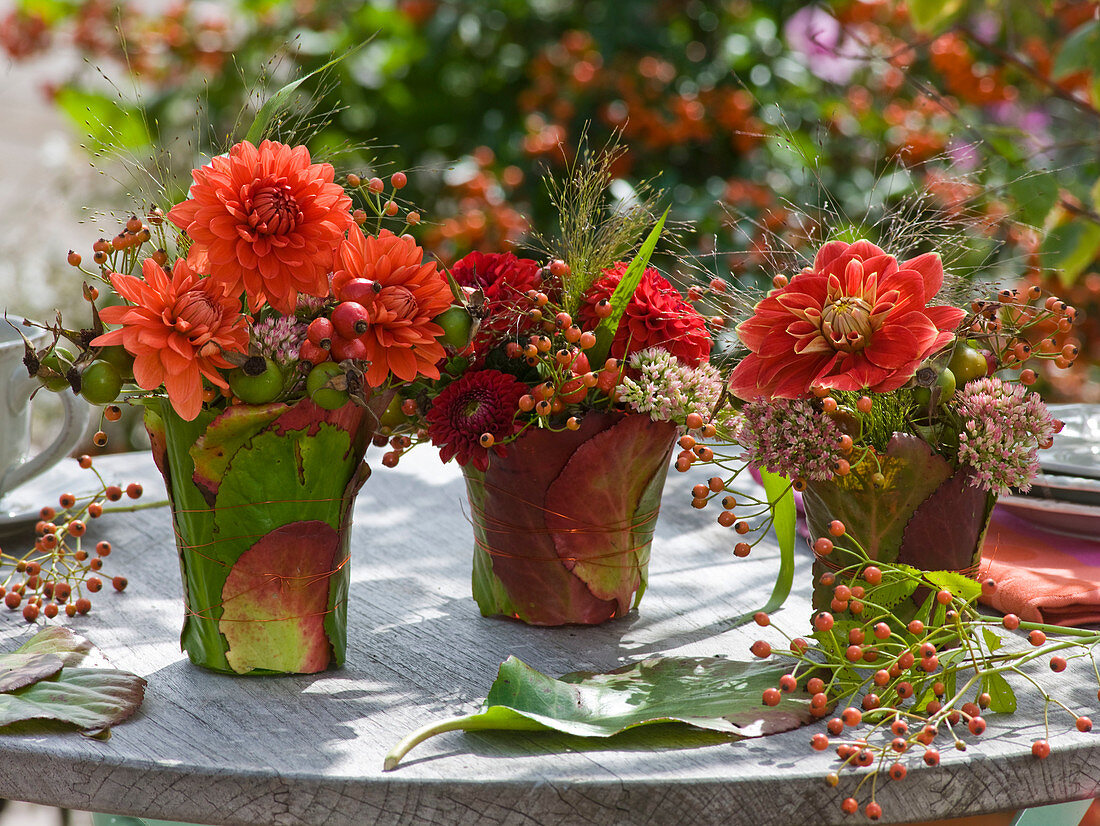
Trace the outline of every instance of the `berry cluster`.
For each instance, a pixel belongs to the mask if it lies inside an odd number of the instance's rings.
[[[949,572],[921,572],[907,566],[873,563],[857,550],[852,553],[857,562],[822,576],[820,585],[828,591],[830,609],[813,616],[813,643],[801,637],[788,640],[794,666],[772,687],[761,693],[764,705],[779,706],[784,695],[802,687],[811,695],[811,714],[824,720],[839,704],[847,707],[826,722],[826,732],[813,733],[809,744],[818,752],[834,747],[841,766],[825,778],[832,787],[841,784],[843,771],[866,769],[841,803],[842,811],[855,814],[865,796],[864,813],[873,820],[883,815],[874,793],[883,773],[896,782],[904,779],[912,762],[938,766],[944,745],[963,752],[987,730],[987,714],[1014,712],[1017,700],[1005,675],[1015,674],[1036,689],[1046,705],[1069,714],[1077,731],[1090,732],[1093,722],[1050,694],[1025,670],[1028,663],[1045,660],[1051,671],[1062,673],[1073,659],[1091,663],[1100,633],[1025,622],[1010,614],[999,620],[983,615],[974,607],[979,594],[997,589],[993,579],[979,583]],[[846,534],[845,525],[835,520],[829,527],[830,536],[816,538],[815,553],[828,556]],[[1046,735],[1032,744],[1032,755],[1041,759],[1050,755],[1050,715],[1045,713]],[[1029,648],[1009,644],[1007,631],[1026,630]],[[755,657],[772,657],[772,646],[760,639],[749,648]],[[761,612],[754,617],[759,626],[770,626],[770,616]]]
[[[625,367],[618,359],[606,358],[598,370],[591,369],[588,354],[598,345],[595,333],[583,330],[544,290],[530,290],[517,296],[506,311],[514,317],[514,330],[534,330],[525,339],[507,341],[501,349],[505,368],[511,374],[524,377],[528,391],[519,396],[517,414],[526,426],[534,425],[555,431],[579,429],[580,405],[609,407],[615,403],[615,389],[622,381]],[[388,438],[393,451],[384,457],[384,464],[395,464],[404,450],[411,446],[412,439],[404,435],[393,435],[396,431],[410,429],[418,415],[432,407],[424,388],[413,385],[401,391],[407,396],[395,399],[393,409],[382,419],[381,443]],[[467,326],[464,341],[453,341],[458,354],[451,359],[445,372],[450,377],[459,376],[470,364],[468,343],[470,330]],[[502,439],[491,432],[481,433],[478,440],[485,450],[510,443],[524,431],[522,427]],[[555,260],[543,270],[547,281],[567,276],[570,268],[563,261]],[[611,304],[605,300],[596,305],[596,314],[601,319],[611,314]],[[429,434],[422,426],[418,435],[422,438]]]
[[[1019,381],[1026,386],[1034,384],[1038,377],[1035,369],[1023,366],[1032,359],[1046,360],[1062,370],[1072,367],[1080,352],[1080,345],[1076,340],[1066,337],[1080,319],[1077,309],[1053,294],[1043,299],[1043,289],[1035,283],[1026,287],[1000,290],[995,300],[972,302],[968,328],[969,335],[989,348],[983,355],[992,363],[990,371],[1000,368],[1019,370]]]
[[[85,540],[90,521],[97,520],[110,510],[128,510],[134,508],[123,506],[112,508],[106,503],[116,503],[124,497],[137,501],[143,494],[142,485],[130,482],[126,487],[106,483],[93,466],[91,457],[86,455],[79,458],[80,467],[91,470],[100,484],[95,492],[79,496],[72,493],[61,493],[57,507],[47,505],[41,509],[35,529],[36,538],[32,549],[18,556],[0,551],[0,596],[9,610],[16,610],[22,606],[22,615],[27,622],[36,622],[40,616],[51,620],[63,612],[68,618],[91,610],[91,597],[104,587],[103,564],[113,549],[110,541],[100,540],[89,549]],[[117,574],[109,580],[116,591],[124,591],[128,579]]]

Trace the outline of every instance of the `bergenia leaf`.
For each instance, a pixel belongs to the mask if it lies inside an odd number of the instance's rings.
[[[667,208],[641,246],[638,252],[627,268],[610,299],[611,313],[598,324],[595,330],[597,341],[596,345],[589,354],[590,364],[602,364],[606,358],[621,319],[643,276],[658,242],[669,211]]]
[[[43,680],[11,693],[0,694],[0,726],[35,719],[50,719],[70,724],[84,730],[97,732],[124,721],[134,713],[142,702],[146,681],[136,675],[121,671],[105,669],[65,668],[55,678]]]
[[[83,663],[87,665],[86,659],[90,656],[96,660],[95,664],[105,664],[106,660],[90,641],[61,626],[50,626],[39,632],[12,654],[42,654],[58,656],[64,666],[73,666]]]
[[[10,692],[20,689],[57,674],[64,666],[62,659],[54,654],[38,653],[11,653],[0,656],[0,692]]]
[[[790,730],[814,721],[805,691],[789,693],[777,707],[764,706],[760,700],[764,689],[775,686],[790,665],[696,657],[655,657],[603,674],[580,672],[554,680],[511,656],[502,665],[481,713],[428,725],[410,734],[393,748],[385,759],[385,770],[393,770],[408,751],[427,738],[446,731],[461,730],[537,731],[552,730],[575,736],[605,738],[634,727],[657,723],[678,722],[743,738],[758,737]]]
[[[146,681],[136,675],[109,668],[76,668],[71,666],[89,659],[107,662],[102,654],[87,640],[62,627],[49,627],[38,633],[17,650],[0,656],[0,726],[35,719],[54,720],[74,725],[86,732],[100,733],[131,716],[142,703]]]

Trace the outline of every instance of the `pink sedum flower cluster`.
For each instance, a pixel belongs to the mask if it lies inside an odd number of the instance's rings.
[[[704,361],[695,367],[686,365],[665,349],[653,347],[631,355],[627,363],[631,371],[626,375],[618,389],[618,398],[639,413],[647,413],[653,421],[672,421],[683,426],[688,415],[695,412],[707,420],[721,393],[723,380],[717,369]]]
[[[964,421],[958,452],[959,462],[974,468],[979,486],[997,495],[1007,494],[1013,486],[1024,492],[1030,489],[1032,479],[1039,471],[1037,451],[1040,446],[1049,446],[1059,426],[1037,393],[1027,391],[1023,385],[1006,383],[995,376],[968,382],[958,394],[958,410]]]
[[[745,459],[751,464],[788,477],[817,481],[832,479],[838,460],[845,458],[839,445],[843,433],[831,417],[815,409],[809,400],[774,399],[770,401],[756,400],[745,404],[733,426],[734,438],[746,449]]]
[[[285,367],[297,362],[301,346],[306,338],[308,325],[300,321],[294,316],[270,316],[255,323],[252,330],[251,336],[261,356],[270,358]]]

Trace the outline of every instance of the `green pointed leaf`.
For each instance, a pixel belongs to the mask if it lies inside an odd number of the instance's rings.
[[[985,690],[991,697],[990,709],[998,713],[1014,713],[1017,707],[1015,695],[1010,685],[1001,674],[993,672],[983,677],[983,685]]]
[[[865,602],[890,610],[912,596],[918,586],[920,572],[914,567],[900,563],[895,563],[882,568],[883,579],[879,585],[867,589]]]
[[[345,59],[351,52],[346,53],[332,59],[322,66],[288,83],[276,91],[265,101],[257,112],[255,118],[244,139],[255,145],[261,142],[267,134],[269,128],[279,115],[287,110],[294,95],[303,82],[327,70]]]
[[[1040,252],[1044,266],[1060,271],[1059,275],[1062,284],[1071,285],[1079,275],[1089,267],[1100,251],[1100,226],[1084,220],[1074,220],[1050,230],[1042,241]]]
[[[772,593],[768,601],[761,610],[768,612],[776,611],[785,601],[790,592],[793,583],[794,569],[794,553],[796,537],[796,510],[791,483],[788,478],[762,469],[761,474],[763,484],[772,514],[772,526],[780,551],[780,567]]]
[[[923,32],[929,32],[946,24],[964,8],[963,0],[910,0],[907,4],[911,20],[916,28]]]
[[[610,299],[612,313],[600,322],[595,329],[597,343],[589,353],[589,359],[591,364],[601,364],[605,361],[621,319],[643,276],[658,242],[669,212],[667,208],[643,243],[637,254],[630,263]]]
[[[988,651],[991,655],[1002,646],[1003,642],[1000,636],[988,627],[982,627],[982,633]]]
[[[745,738],[777,733],[800,727],[814,720],[809,710],[809,695],[804,692],[788,694],[778,706],[768,708],[760,702],[763,690],[774,686],[789,667],[780,663],[746,662],[718,658],[656,657],[603,674],[580,672],[554,680],[511,656],[502,665],[481,713],[425,726],[402,740],[386,757],[385,770],[393,770],[405,754],[418,743],[441,732],[456,730],[553,730],[576,736],[605,738],[631,728],[656,723],[677,722]]]
[[[970,602],[978,598],[981,592],[981,585],[976,581],[960,573],[953,571],[928,571],[923,574],[928,581],[942,589],[946,589],[957,598]]]
[[[1090,19],[1075,28],[1063,42],[1052,67],[1051,76],[1057,80],[1080,71],[1100,72],[1100,21]]]

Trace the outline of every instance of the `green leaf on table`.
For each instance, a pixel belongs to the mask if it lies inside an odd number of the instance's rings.
[[[984,675],[982,681],[983,691],[990,695],[991,700],[989,708],[993,711],[999,713],[1014,713],[1017,708],[1015,694],[1007,681],[1000,673],[992,672]]]
[[[0,655],[0,726],[32,720],[53,720],[73,725],[95,736],[130,717],[142,703],[146,681],[136,675],[114,669],[72,667],[89,656],[103,658],[89,641],[61,627],[50,627],[38,633],[16,651]]]
[[[103,660],[102,654],[86,639],[61,626],[50,626],[39,632],[13,653],[20,654],[43,654],[54,655],[60,658],[64,666],[72,666],[82,663],[87,657],[92,656]]]
[[[143,700],[146,681],[128,672],[106,669],[65,668],[53,678],[41,681],[12,693],[0,694],[0,726],[36,719],[48,719],[70,724],[86,731],[95,733],[127,720],[137,709]]]
[[[603,674],[580,672],[553,679],[513,657],[509,657],[502,665],[480,713],[428,725],[408,735],[386,755],[384,770],[393,770],[409,750],[427,738],[446,731],[461,730],[537,731],[552,730],[576,736],[606,738],[631,728],[657,723],[678,722],[743,738],[757,737],[795,729],[816,719],[810,714],[809,695],[802,690],[786,695],[777,707],[762,705],[761,694],[790,669],[784,664],[697,657],[655,657]]]
[[[0,693],[14,691],[55,675],[63,668],[64,664],[60,657],[52,654],[40,653],[24,653],[14,652],[9,654],[0,655]]]

